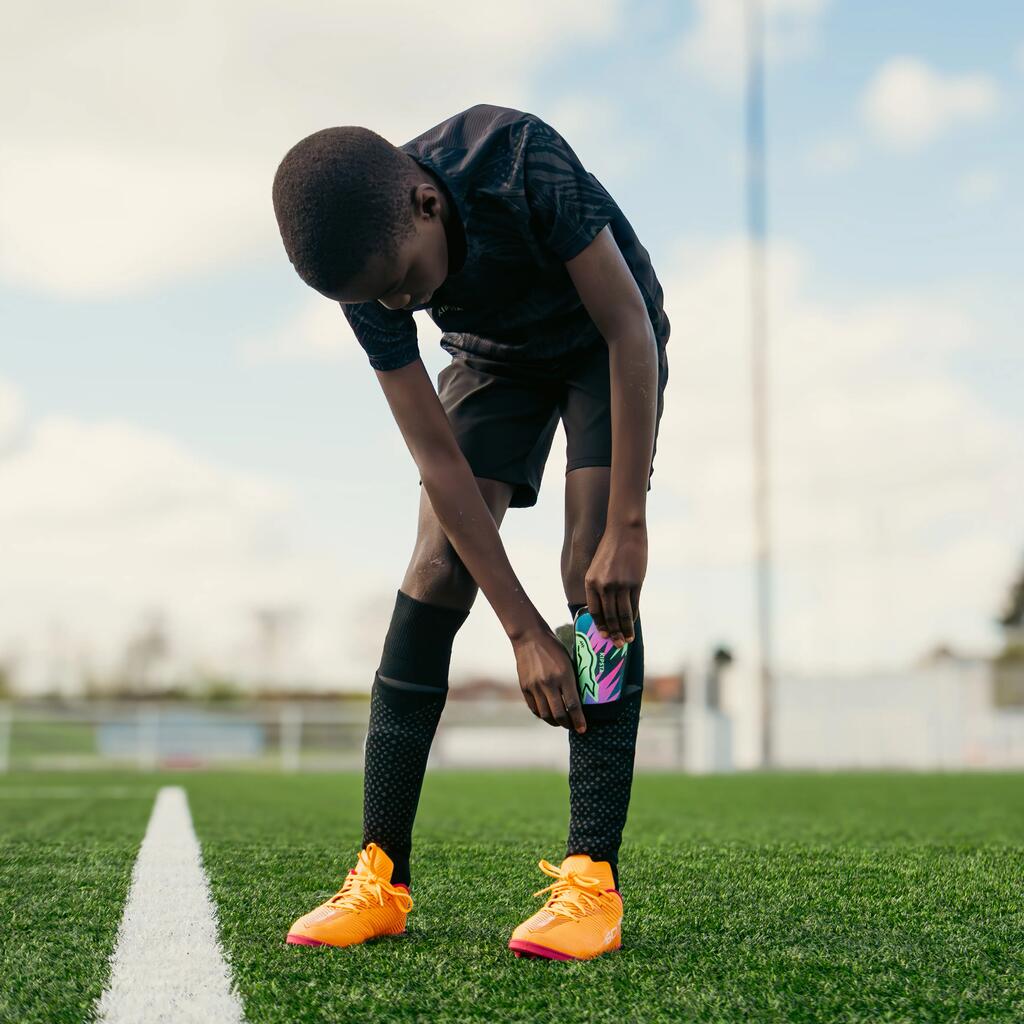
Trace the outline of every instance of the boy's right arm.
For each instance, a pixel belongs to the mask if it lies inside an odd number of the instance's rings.
[[[510,564],[493,517],[479,489],[471,469],[454,436],[445,411],[420,357],[395,370],[375,371],[396,422],[418,468],[423,485],[446,536],[491,605],[515,649],[521,687],[532,712],[550,723],[585,730],[585,721],[579,702],[573,665],[567,651],[547,625],[523,589]]]

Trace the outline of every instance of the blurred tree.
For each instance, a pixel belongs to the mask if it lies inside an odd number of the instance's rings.
[[[191,688],[194,695],[200,699],[215,703],[222,703],[240,700],[245,696],[246,688],[240,683],[225,676],[217,675],[211,675],[201,679]]]
[[[993,664],[993,699],[997,706],[1024,706],[1024,566],[1023,564],[1011,586],[1005,606],[998,620],[1004,631],[1004,647]]]
[[[146,695],[153,691],[156,681],[156,671],[161,662],[166,661],[172,649],[164,614],[157,610],[149,612],[136,632],[130,636],[126,644],[117,676],[117,689],[124,694]]]
[[[284,683],[285,667],[282,655],[293,637],[295,628],[302,615],[301,609],[285,606],[264,606],[253,609],[257,635],[257,655],[259,662],[257,673],[258,684],[263,690],[280,689]]]
[[[999,619],[1000,623],[1009,634],[1018,633],[1024,629],[1024,567],[1023,565],[1017,577],[1011,587],[1004,610]]]

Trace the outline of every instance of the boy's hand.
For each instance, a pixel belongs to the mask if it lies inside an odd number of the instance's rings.
[[[639,613],[639,594],[646,573],[648,558],[648,544],[646,524],[631,526],[607,527],[584,579],[588,608],[598,629],[606,638],[610,636],[617,648],[634,639],[633,625]]]
[[[546,626],[513,642],[520,685],[526,702],[535,715],[551,725],[574,729],[580,734],[587,730],[578,691],[574,664],[566,648]]]

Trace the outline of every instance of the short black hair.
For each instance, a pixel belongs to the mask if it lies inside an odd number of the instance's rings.
[[[297,273],[308,285],[320,291],[338,290],[359,274],[372,256],[394,259],[402,242],[414,231],[411,198],[416,169],[410,156],[373,131],[356,125],[324,128],[300,140],[286,153],[276,171],[272,189],[273,206],[286,252]]]

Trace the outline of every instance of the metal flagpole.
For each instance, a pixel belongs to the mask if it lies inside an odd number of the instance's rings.
[[[762,767],[772,765],[773,648],[772,561],[769,509],[769,464],[767,370],[766,229],[764,57],[764,20],[762,0],[746,0],[746,192],[749,262],[751,376],[754,490],[755,586],[757,624],[760,703],[760,753]]]

